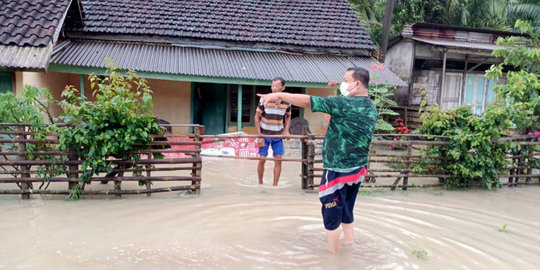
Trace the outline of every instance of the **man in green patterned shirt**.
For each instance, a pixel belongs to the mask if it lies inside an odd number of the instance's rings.
[[[340,234],[340,224],[343,229],[345,236],[345,244],[350,245],[354,244],[353,223],[354,219],[353,210],[359,187],[367,172],[369,149],[378,115],[375,107],[368,95],[367,88],[369,84],[369,72],[362,68],[355,67],[348,69],[344,76],[340,89],[342,96],[325,98],[300,94],[293,94],[280,92],[264,95],[259,95],[263,104],[274,102],[283,101],[300,107],[311,108],[313,112],[323,112],[329,114],[331,118],[323,146],[323,159],[324,169],[319,190],[319,198],[322,204],[321,210],[328,242],[328,250],[334,254],[339,250]]]

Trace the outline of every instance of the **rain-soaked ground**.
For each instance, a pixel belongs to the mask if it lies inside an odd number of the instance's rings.
[[[265,269],[540,269],[540,187],[505,188],[494,191],[479,190],[451,191],[432,189],[425,190],[360,192],[355,209],[355,246],[342,248],[337,256],[326,252],[326,243],[317,195],[300,190],[299,164],[285,162],[280,183],[277,188],[271,187],[272,163],[267,163],[265,185],[258,186],[256,176],[256,161],[210,160],[204,161],[202,194],[198,196],[184,192],[154,194],[149,198],[144,195],[125,196],[120,199],[109,197],[87,197],[78,201],[65,201],[62,196],[48,196],[34,195],[32,200],[22,200],[13,195],[0,195],[0,269]],[[112,182],[105,186],[95,183],[88,188],[112,188]],[[16,186],[0,185],[0,188],[12,189]]]

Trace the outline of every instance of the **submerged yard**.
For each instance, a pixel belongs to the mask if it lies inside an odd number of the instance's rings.
[[[271,166],[267,166],[264,186],[258,186],[256,176],[256,163],[244,160],[239,161],[206,159],[204,163],[202,193],[198,196],[187,192],[154,194],[149,198],[143,195],[125,196],[121,199],[93,196],[78,201],[66,202],[63,195],[34,195],[32,200],[22,200],[13,195],[0,196],[0,269],[208,269],[335,269],[339,267],[347,269],[535,269],[540,262],[538,254],[540,236],[537,232],[540,222],[537,206],[540,202],[540,186],[505,188],[493,191],[475,189],[467,191],[449,191],[437,189],[412,189],[408,191],[368,190],[361,191],[356,203],[355,213],[356,245],[342,250],[338,255],[327,254],[319,203],[316,194],[303,192],[300,187],[298,164],[285,163],[281,181],[277,188],[271,187]],[[94,182],[88,188],[103,189],[112,187]]]

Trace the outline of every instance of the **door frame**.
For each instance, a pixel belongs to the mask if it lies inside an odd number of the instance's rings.
[[[446,72],[445,75],[445,77],[450,76],[455,76],[457,75],[460,79],[459,84],[458,82],[459,89],[457,89],[453,92],[457,92],[458,95],[457,100],[457,107],[459,107],[462,105],[461,98],[463,77],[463,73],[457,72]],[[443,109],[443,104],[445,103],[444,97],[441,97],[441,102],[440,106],[442,110]],[[442,91],[442,93],[450,93],[452,89],[441,89]],[[445,79],[445,88],[449,86],[447,77]],[[449,108],[444,108],[445,109],[451,109]]]

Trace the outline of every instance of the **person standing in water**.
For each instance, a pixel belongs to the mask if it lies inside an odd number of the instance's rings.
[[[359,187],[367,173],[368,156],[378,114],[374,105],[368,96],[369,72],[362,68],[354,67],[348,69],[343,78],[343,83],[339,86],[342,96],[326,98],[301,94],[294,94],[278,92],[265,95],[259,95],[263,104],[272,104],[279,101],[286,102],[299,107],[310,108],[314,112],[321,112],[329,114],[331,118],[324,142],[323,149],[323,175],[319,186],[318,195],[322,205],[321,210],[328,243],[328,250],[332,253],[337,253],[340,245],[340,226],[344,229],[345,245],[354,245],[353,225],[354,219],[353,210]]]
[[[264,104],[260,103],[256,110],[255,121],[256,128],[259,135],[289,135],[289,128],[291,120],[291,107],[289,103],[280,100],[276,100]],[[282,168],[281,161],[284,151],[283,140],[279,138],[259,138],[259,156],[264,157],[268,156],[268,150],[271,145],[274,159],[274,174],[273,185],[277,187]],[[285,87],[285,80],[280,77],[273,78],[271,89],[273,93],[280,93],[284,91]],[[263,184],[263,180],[265,160],[259,160],[258,166],[257,168],[259,184]]]

